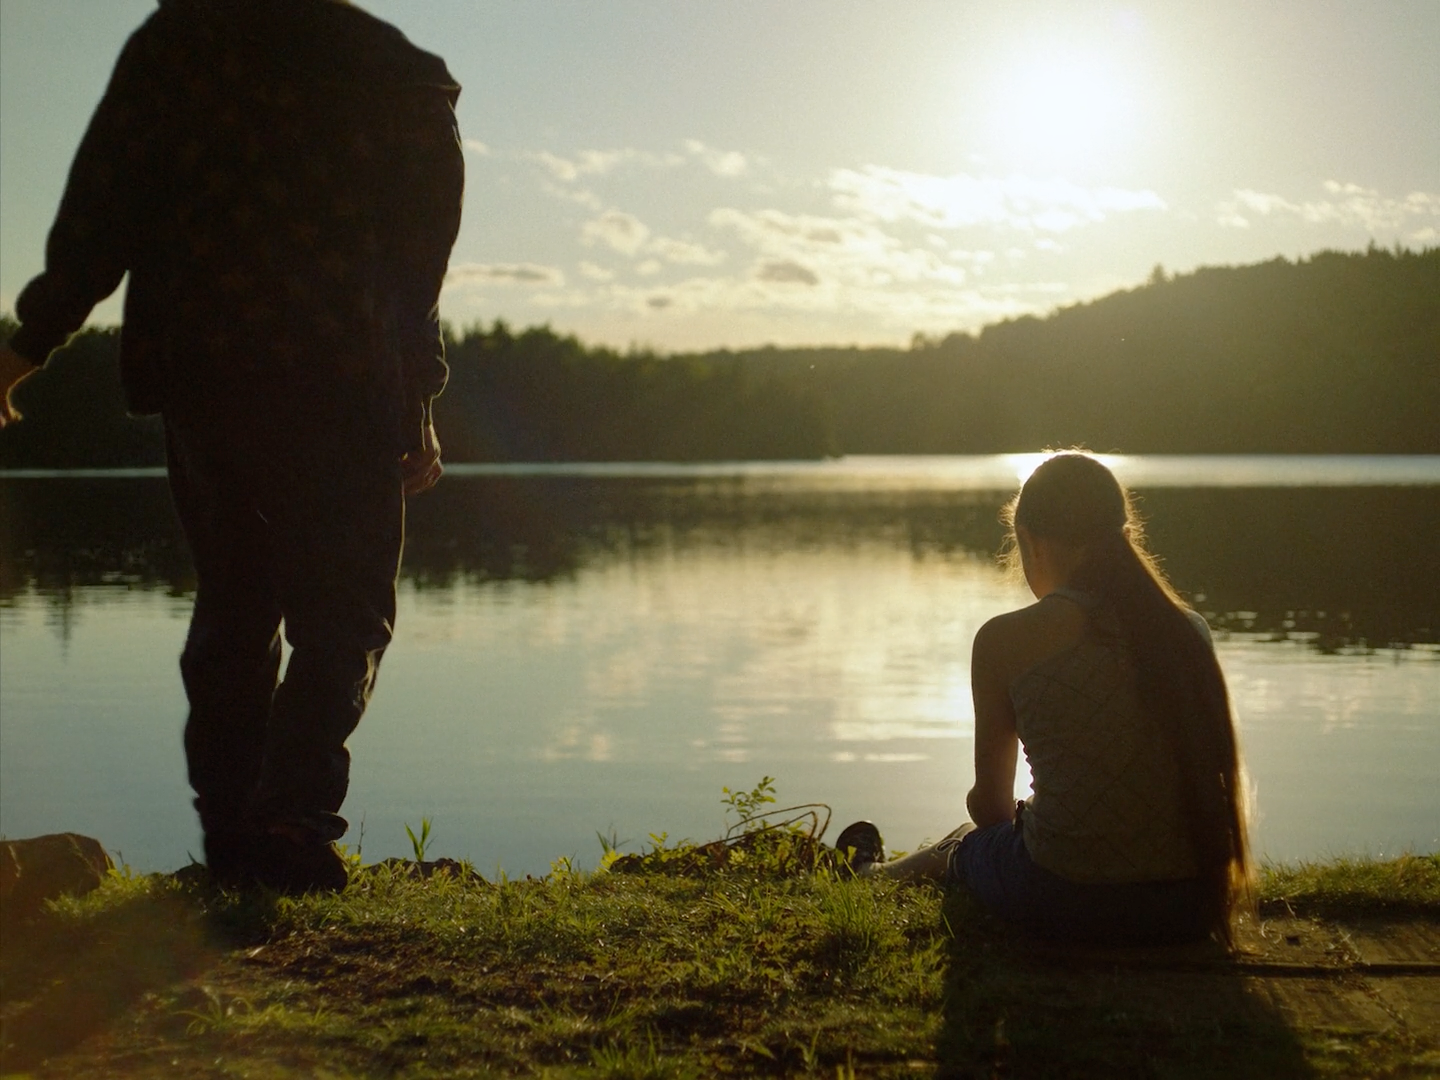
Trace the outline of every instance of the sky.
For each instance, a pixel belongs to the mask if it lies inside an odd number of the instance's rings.
[[[901,344],[1073,303],[1143,283],[1158,263],[1169,272],[1397,243],[1415,249],[1440,245],[1440,0],[1150,0],[1146,2],[897,0],[361,0],[361,6],[400,27],[417,45],[442,55],[464,88],[457,111],[468,165],[464,218],[442,299],[442,315],[459,327],[502,318],[514,326],[545,324],[593,344],[677,351],[776,344]],[[72,154],[126,36],[155,9],[153,0],[0,0],[0,309],[42,268],[44,243]],[[119,321],[115,297],[95,309],[95,322]]]

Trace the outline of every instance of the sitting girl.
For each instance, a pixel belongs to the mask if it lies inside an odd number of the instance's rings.
[[[1006,510],[1012,543],[1037,603],[990,619],[975,637],[972,660],[976,780],[965,801],[972,819],[938,844],[889,863],[864,861],[884,857],[875,826],[859,822],[840,835],[858,871],[966,886],[991,911],[1048,938],[1118,944],[1158,944],[1214,937],[1231,945],[1233,916],[1249,898],[1251,879],[1238,752],[1225,684],[1203,619],[1181,603],[1144,547],[1130,498],[1106,467],[1086,453],[1061,453],[1041,463]],[[1035,793],[1018,805],[1013,797],[1018,750],[1024,746]]]

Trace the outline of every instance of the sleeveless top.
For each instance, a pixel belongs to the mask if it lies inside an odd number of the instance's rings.
[[[1023,673],[1010,686],[1017,731],[1031,770],[1034,794],[1027,800],[1021,819],[1025,846],[1036,864],[1072,881],[1114,883],[1187,879],[1198,875],[1196,855],[1183,825],[1178,766],[1160,731],[1142,711],[1132,656],[1110,613],[1091,595],[1062,587],[1053,592],[1084,607],[1088,619],[1080,641]],[[1198,631],[1209,641],[1209,631],[1200,615],[1190,612]]]

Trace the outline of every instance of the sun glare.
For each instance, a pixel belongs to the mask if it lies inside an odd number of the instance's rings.
[[[1036,469],[1045,461],[1054,455],[1056,450],[1036,453],[1015,453],[1002,456],[1007,465],[1013,470],[1019,485],[1023,486]],[[1124,472],[1132,460],[1126,455],[1112,454],[1092,454],[1094,458],[1113,472]]]
[[[1132,126],[1136,111],[1120,74],[1098,56],[1081,56],[1053,50],[1040,54],[1031,54],[1002,69],[996,82],[989,110],[991,136],[996,147],[1017,167],[1060,170],[1104,164]]]

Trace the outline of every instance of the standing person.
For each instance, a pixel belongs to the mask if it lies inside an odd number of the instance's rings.
[[[1224,680],[1203,617],[1183,606],[1146,550],[1130,496],[1102,463],[1085,453],[1061,453],[1040,464],[1008,508],[1011,540],[1037,603],[990,619],[975,636],[971,668],[975,715],[975,782],[965,801],[972,819],[934,846],[886,864],[876,827],[861,821],[844,830],[837,844],[860,870],[903,878],[929,878],[970,889],[987,908],[1046,937],[1124,944],[1159,943],[1215,937],[1231,944],[1234,916],[1248,900],[1251,878],[1240,758]],[[1030,766],[1034,793],[1022,803],[1013,801],[1017,756],[1022,746]]]
[[[0,425],[18,419],[9,392],[41,364],[129,274],[119,361],[129,407],[164,417],[172,492],[197,570],[197,594],[180,668],[191,708],[183,739],[209,869],[222,884],[257,882],[288,891],[344,888],[347,870],[333,844],[348,828],[340,814],[351,764],[345,743],[366,708],[393,625],[406,496],[433,486],[442,468],[430,406],[447,379],[436,305],[461,213],[463,163],[453,109],[459,90],[442,60],[411,45],[399,31],[343,0],[161,0],[159,9],[130,37],[78,150],[47,246],[45,269],[17,297],[18,330],[0,350]],[[281,623],[293,653],[280,679]]]

